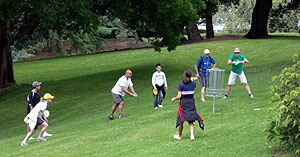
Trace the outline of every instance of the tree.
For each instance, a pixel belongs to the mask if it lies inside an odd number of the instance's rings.
[[[180,40],[183,36],[182,31],[184,27],[188,25],[188,22],[195,21],[200,18],[197,15],[197,11],[190,0],[163,0],[165,1],[155,0],[151,1],[145,0],[114,0],[110,9],[115,16],[119,18],[127,24],[129,28],[142,32],[148,30],[154,30],[154,36],[157,40],[153,43],[157,49],[155,50],[160,50],[160,46],[168,46],[168,51],[174,50],[179,43],[180,45]]]
[[[269,37],[267,29],[269,13],[272,7],[272,0],[256,0],[256,4],[253,11],[252,15],[252,19],[250,31],[247,33],[245,37],[252,39],[255,38],[265,38]]]
[[[89,31],[91,27],[95,27],[97,22],[97,18],[94,13],[90,10],[93,5],[93,1],[91,0],[82,1],[72,0],[67,0],[63,1],[57,0],[42,1],[38,0],[32,0],[28,1],[16,0],[12,1],[8,0],[0,0],[0,6],[1,10],[0,11],[0,88],[4,88],[12,84],[16,83],[13,72],[12,58],[9,41],[10,41],[9,31],[10,23],[12,19],[17,19],[26,23],[26,20],[33,21],[36,26],[31,29],[27,29],[31,27],[30,25],[25,26],[24,32],[15,32],[18,33],[27,33],[34,32],[34,30],[38,28],[42,30],[46,30],[51,29],[56,31],[60,34],[65,30],[80,30]]]

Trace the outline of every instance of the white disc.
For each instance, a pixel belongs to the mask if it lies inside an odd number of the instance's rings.
[[[46,118],[49,117],[50,113],[48,110],[45,110],[44,113],[44,115]]]

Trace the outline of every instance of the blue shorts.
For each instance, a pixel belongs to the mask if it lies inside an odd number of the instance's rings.
[[[201,76],[201,74],[199,80],[200,82],[202,87],[206,87],[207,89],[209,82],[209,76]]]
[[[35,131],[38,127],[38,125],[42,125],[40,124],[44,123],[44,119],[43,121],[42,119],[38,117],[37,122],[37,124],[34,129]]]

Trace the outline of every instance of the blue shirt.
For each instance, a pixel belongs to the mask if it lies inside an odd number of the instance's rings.
[[[199,74],[202,76],[206,76],[207,74],[207,73],[206,69],[210,69],[211,65],[211,63],[215,64],[216,62],[213,58],[209,56],[210,57],[206,58],[203,56],[199,58],[196,64],[197,67],[199,67],[200,62],[201,63],[200,67],[202,69],[204,69],[204,71],[199,71]],[[203,59],[202,64],[201,62],[202,58]]]
[[[193,98],[194,96],[194,90],[196,87],[196,82],[192,81],[190,83],[186,84],[183,82],[180,83],[177,90],[180,92],[182,92],[182,94],[181,98]]]

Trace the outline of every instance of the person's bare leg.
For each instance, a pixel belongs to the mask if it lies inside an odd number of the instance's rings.
[[[27,132],[28,134],[31,130],[28,124],[27,126]]]
[[[202,87],[201,90],[201,100],[204,101],[205,101],[204,97],[205,91],[205,87]]]
[[[189,122],[190,132],[191,132],[191,136],[194,137],[194,126],[193,122]]]
[[[244,83],[245,89],[247,90],[248,94],[251,94],[251,91],[249,86],[248,83]]]
[[[113,116],[114,113],[118,105],[119,104],[115,103],[114,104],[111,109],[110,116]]]
[[[183,123],[179,125],[178,128],[178,136],[181,137],[182,135],[183,127]]]
[[[124,105],[124,101],[122,101],[119,105],[119,116],[122,116],[122,113]]]
[[[24,140],[22,141],[27,142],[30,137],[32,137],[32,136],[36,131],[36,129],[32,130],[34,131],[30,131],[29,134],[28,132]]]
[[[229,95],[228,94],[231,88],[231,85],[228,85],[226,90],[225,95]]]
[[[41,138],[44,133],[46,130],[48,126],[49,125],[45,122],[44,121],[41,125],[42,128],[39,134],[38,138]]]

